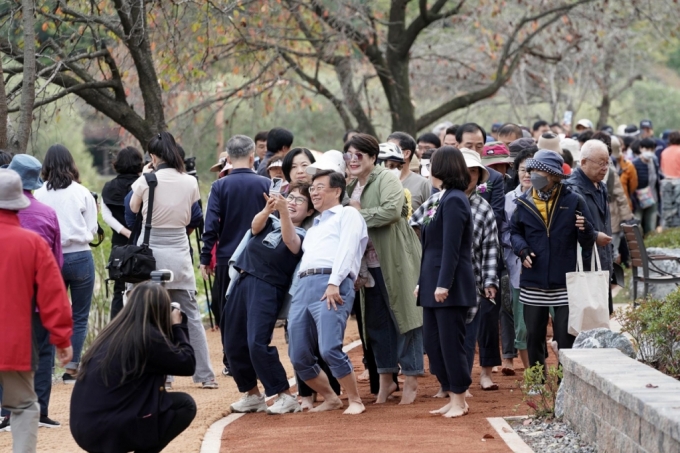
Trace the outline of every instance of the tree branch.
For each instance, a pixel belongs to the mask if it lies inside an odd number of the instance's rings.
[[[75,93],[82,90],[89,89],[114,88],[119,84],[113,80],[106,80],[104,81],[90,82],[74,85],[62,90],[58,93],[33,104],[33,110],[40,107],[51,103],[68,95],[68,94]],[[21,107],[14,107],[7,110],[11,113],[20,111]]]
[[[402,56],[407,56],[419,34],[432,23],[439,20],[457,15],[463,7],[465,0],[459,1],[457,5],[441,14],[441,11],[448,0],[439,0],[434,4],[430,10],[427,10],[427,0],[420,0],[419,5],[420,15],[411,22],[404,32],[400,40],[402,41],[396,49],[396,53]]]

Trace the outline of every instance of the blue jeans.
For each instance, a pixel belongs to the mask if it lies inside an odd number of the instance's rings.
[[[417,376],[424,373],[422,326],[400,334],[393,312],[389,304],[389,298],[382,273],[380,268],[370,268],[369,270],[375,281],[375,286],[371,288],[365,288],[365,316],[364,321],[369,343],[374,355],[378,373],[383,374],[397,373],[400,365],[403,374],[409,376]]]
[[[38,356],[38,367],[34,375],[34,389],[37,395],[41,416],[48,416],[48,407],[51,394],[52,378],[55,356],[55,351],[54,347],[49,341],[49,333],[43,326],[38,313],[34,313],[32,321],[33,335],[34,344],[37,348]],[[5,417],[11,413],[3,408],[0,415]],[[0,401],[2,401],[3,389],[0,385]]]
[[[657,225],[658,208],[658,204],[655,204],[649,207],[644,209],[638,208],[635,212],[635,217],[640,221],[643,231],[643,235],[655,230]]]
[[[337,306],[337,310],[327,308],[327,301],[320,301],[328,286],[329,276],[319,274],[305,277],[301,279],[293,296],[289,316],[288,330],[289,334],[289,355],[294,368],[301,379],[307,381],[315,378],[321,373],[314,352],[317,345],[320,354],[328,365],[334,377],[340,379],[352,373],[353,367],[347,355],[342,349],[346,324],[352,309],[355,296],[352,279],[347,278],[342,282],[339,288],[340,295],[344,303]]]
[[[71,341],[73,349],[73,356],[72,361],[64,367],[69,370],[77,370],[87,332],[89,315],[94,287],[95,275],[94,261],[91,251],[83,251],[64,254],[64,264],[62,270],[62,274],[67,290],[70,289],[73,324],[73,333]]]

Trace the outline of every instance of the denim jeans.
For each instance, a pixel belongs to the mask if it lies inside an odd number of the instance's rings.
[[[399,330],[389,302],[389,298],[382,273],[380,268],[368,269],[375,281],[375,286],[371,288],[365,288],[365,326],[369,342],[374,355],[378,373],[383,374],[399,372],[399,365],[403,374],[409,376],[417,376],[423,374],[424,369],[422,327],[416,328],[402,334]]]
[[[519,350],[527,350],[527,331],[524,319],[524,305],[519,301],[520,293],[519,289],[512,288],[513,304],[515,335],[515,347]]]
[[[48,407],[51,394],[52,378],[55,356],[54,346],[49,341],[49,333],[43,326],[38,313],[33,314],[32,325],[33,323],[34,343],[38,350],[38,368],[34,375],[34,389],[37,395],[41,416],[48,416]],[[4,418],[11,413],[3,407],[0,415]],[[2,401],[3,391],[2,385],[0,388],[0,401]]]
[[[301,279],[293,297],[289,315],[289,356],[295,371],[302,380],[308,381],[317,377],[321,370],[316,360],[315,351],[317,347],[321,355],[328,365],[332,373],[338,380],[353,372],[353,367],[346,353],[342,350],[346,324],[351,312],[354,301],[355,293],[352,280],[348,277],[340,284],[339,291],[344,304],[337,306],[337,310],[327,308],[327,302],[321,300],[328,286],[329,276],[319,274],[305,277]]]
[[[658,208],[658,204],[654,204],[654,205],[644,209],[637,209],[635,212],[635,217],[640,221],[643,231],[644,236],[649,232],[655,230],[657,225]]]
[[[72,361],[64,367],[69,370],[77,370],[79,363],[87,332],[89,315],[94,287],[95,275],[94,261],[91,251],[84,251],[64,254],[64,264],[62,270],[62,274],[67,290],[70,290],[73,324],[73,332],[71,341],[73,349],[73,356]]]

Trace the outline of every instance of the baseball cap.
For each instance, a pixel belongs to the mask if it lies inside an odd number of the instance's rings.
[[[653,129],[653,125],[651,120],[647,119],[642,119],[644,120],[640,121],[639,128],[642,129],[646,128],[651,129]]]
[[[592,129],[593,127],[593,122],[588,119],[581,119],[577,122],[576,127],[577,129],[579,125],[580,126],[583,127],[587,129]]]

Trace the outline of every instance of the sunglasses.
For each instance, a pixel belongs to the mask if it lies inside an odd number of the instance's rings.
[[[361,162],[364,158],[365,154],[360,152],[356,153],[347,152],[343,154],[343,157],[346,162],[350,162],[355,159],[357,160],[355,161]]]

